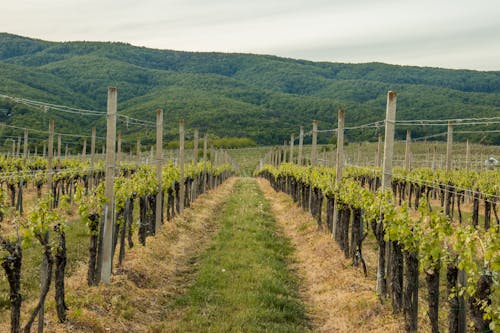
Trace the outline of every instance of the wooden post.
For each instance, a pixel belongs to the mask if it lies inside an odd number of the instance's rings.
[[[203,192],[206,192],[208,178],[207,180],[207,169],[206,169],[208,142],[208,134],[206,133],[204,134],[203,143]]]
[[[156,212],[155,229],[157,233],[163,221],[162,220],[162,178],[163,156],[163,109],[158,109],[156,112],[157,115],[156,120],[157,129],[156,127],[156,158],[157,162],[156,167],[156,174],[158,185],[158,191],[156,197]]]
[[[453,133],[453,126],[450,121],[449,123],[448,121],[447,143],[446,158],[446,171],[447,175],[451,170],[452,156]]]
[[[453,131],[453,125],[449,120],[448,125],[447,137],[446,158],[446,173],[448,176],[451,171],[452,159]],[[458,299],[458,308],[462,310],[459,311],[458,318],[457,332],[464,333],[466,332],[466,305],[465,300],[463,295],[457,297]],[[445,215],[449,217],[451,214],[450,208],[452,206],[448,204],[449,198],[451,194],[449,189],[448,184],[445,184],[446,191],[445,192]],[[458,272],[458,284],[465,287],[467,282],[465,271],[460,269]]]
[[[318,121],[316,120],[313,121],[312,137],[312,141],[311,160],[311,166],[316,166],[317,164],[317,160],[318,156],[317,151],[317,133]]]
[[[28,156],[28,129],[25,129],[24,132],[24,145],[23,150],[24,158],[26,159]]]
[[[105,284],[109,285],[111,276],[112,266],[112,243],[114,223],[114,191],[115,161],[116,137],[116,123],[117,101],[117,89],[113,87],[108,87],[107,115],[106,153],[105,186],[105,194],[107,201],[104,205],[104,214],[105,218],[104,223],[103,246],[103,251],[101,275],[101,281]]]
[[[357,154],[356,161],[356,165],[360,166],[361,156],[361,147],[362,143],[360,142],[358,145]]]
[[[384,190],[388,190],[392,189],[391,182],[392,184],[392,164],[394,141],[395,119],[396,113],[396,109],[397,97],[396,92],[389,91],[387,95],[387,103],[386,112],[385,129],[384,148],[383,167],[382,182],[382,186]]]
[[[422,163],[421,167],[427,167],[427,164],[432,160],[430,159],[431,153],[431,149],[428,145],[427,141],[425,141],[424,144],[426,145],[427,149],[425,161],[426,162]]]
[[[61,156],[61,144],[62,144],[61,140],[61,136],[62,135],[58,134],[58,140],[57,155],[58,160],[60,160]]]
[[[52,195],[52,189],[53,169],[52,165],[53,153],[53,147],[54,125],[54,120],[49,120],[49,135],[48,144],[49,150],[47,164],[47,184],[48,190],[50,195]],[[49,273],[48,270],[48,263],[44,255],[42,261],[40,275],[40,279],[42,287],[45,282]],[[44,304],[40,309],[38,317],[38,332],[43,332],[44,326]],[[48,231],[44,236],[45,240],[48,241],[49,235]]]
[[[82,155],[82,159],[86,159],[87,157],[87,138],[83,138],[83,142]]]
[[[380,167],[381,157],[382,138],[382,137],[381,133],[380,135],[379,133],[378,137],[377,152],[375,164],[376,167]]]
[[[343,159],[344,131],[344,110],[339,108],[338,114],[338,118],[337,141],[337,145],[336,168],[336,183],[338,184],[341,182],[344,162]]]
[[[91,148],[90,155],[91,153],[90,166],[90,177],[89,188],[92,189],[93,187],[93,183],[94,177],[93,176],[94,170],[95,156],[96,144],[96,128],[94,127],[92,128],[91,137]]]
[[[209,134],[205,133],[203,141],[203,162],[207,162],[207,157],[208,141],[208,135]]]
[[[389,91],[387,95],[386,117],[385,122],[384,152],[382,178],[382,188],[384,191],[391,190],[392,176],[392,163],[394,143],[395,120],[396,116],[396,111],[397,97],[396,92]],[[385,283],[387,275],[386,271],[389,265],[387,261],[384,266],[384,263],[385,259],[381,254],[383,250],[379,249],[379,254],[377,268],[377,283],[376,290],[377,294],[380,298],[384,297],[386,285]],[[379,222],[383,224],[383,221]]]
[[[87,144],[87,140],[88,139],[84,138],[83,143],[82,155],[82,159],[86,159]]]
[[[295,138],[294,139],[294,134],[291,134],[290,143],[290,157],[289,162],[292,163],[293,163],[294,146],[294,142]]]
[[[336,166],[336,149],[333,144],[332,147],[332,149],[330,154],[327,155],[329,155],[328,160],[328,164],[326,164],[330,167],[334,167],[335,164]]]
[[[437,148],[437,144],[434,144],[433,153],[432,163],[431,168],[434,173],[436,166],[436,160]]]
[[[446,154],[445,167],[446,175],[450,175],[449,174],[451,170],[452,153],[453,135],[453,127],[451,123],[452,122],[448,122],[447,143],[446,150]],[[445,185],[445,215],[449,217],[452,215],[450,209],[451,205],[447,204],[449,200],[451,193],[450,194],[450,189],[446,183]]]
[[[117,138],[117,147],[116,164],[117,169],[118,167],[118,172],[120,172],[121,155],[121,147],[122,143],[121,132],[119,132]]]
[[[47,146],[46,148],[46,144],[44,141],[43,148],[43,155],[41,156],[45,157],[46,156],[46,152]]]
[[[299,142],[298,159],[298,164],[300,167],[303,163],[302,164],[303,147],[303,143],[304,133],[303,126],[300,126]]]
[[[338,117],[337,140],[337,144],[336,167],[336,185],[339,186],[342,179],[343,166],[344,164],[343,157],[344,133],[344,110],[339,108],[338,113]],[[339,217],[338,212],[338,200],[334,200],[334,221],[332,224],[332,237],[334,240],[337,232],[336,227],[336,222]]]
[[[20,134],[18,137],[17,145],[17,149],[16,156],[19,157],[20,157],[21,146],[21,142],[22,138]]]
[[[49,131],[48,146],[47,167],[47,186],[49,194],[52,195],[52,183],[53,175],[52,177],[53,169],[52,171],[53,155],[53,150],[54,124],[54,120],[50,120],[49,125]]]
[[[66,144],[65,147],[65,159],[69,158],[68,157],[68,144]]]
[[[137,163],[140,163],[141,147],[141,143],[140,139],[137,139],[136,148],[136,153]]]
[[[198,161],[198,154],[199,136],[199,129],[197,128],[195,128],[194,133],[194,143],[193,160],[193,164],[195,164],[196,165]]]
[[[468,174],[470,170],[470,142],[468,139],[466,142],[466,154],[465,165],[466,173]]]
[[[16,140],[14,139],[12,139],[12,156],[15,157],[16,153]]]
[[[410,150],[411,134],[410,130],[407,130],[406,135],[405,153],[404,164],[404,168],[406,171],[410,171],[411,167],[410,162]]]
[[[180,200],[179,207],[181,213],[184,209],[184,199],[185,195],[184,180],[184,129],[184,119],[181,119],[179,125],[179,138],[180,142],[179,147],[179,157],[180,179],[180,191],[179,200]]]

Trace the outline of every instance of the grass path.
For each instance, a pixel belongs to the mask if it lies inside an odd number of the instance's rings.
[[[63,324],[57,322],[53,302],[48,303],[46,314],[47,332],[306,332],[310,330],[304,306],[299,296],[299,280],[291,269],[293,249],[289,241],[283,237],[271,212],[271,208],[260,189],[255,179],[231,178],[220,187],[201,196],[187,209],[172,221],[164,225],[156,236],[148,238],[147,247],[137,246],[127,252],[123,266],[115,269],[110,286],[87,287],[85,280],[86,266],[82,264],[66,282],[67,302],[69,309],[67,322]],[[0,323],[0,332],[5,327]]]
[[[231,197],[223,207],[218,216],[221,229],[206,252],[202,255],[197,263],[199,267],[195,281],[185,294],[176,300],[168,317],[166,330],[170,332],[305,332],[309,330],[307,324],[304,307],[298,295],[298,281],[289,268],[290,258],[293,250],[289,242],[279,234],[275,220],[270,210],[270,206],[260,190],[255,179],[243,179],[238,181]]]

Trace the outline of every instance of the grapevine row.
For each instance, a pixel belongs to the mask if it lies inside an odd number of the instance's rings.
[[[347,168],[342,181],[336,185],[334,168],[299,166],[289,163],[284,163],[278,166],[264,165],[257,174],[268,179],[275,189],[290,194],[295,202],[313,215],[320,229],[327,227],[348,258],[352,258],[354,265],[362,264],[366,273],[366,266],[362,253],[362,242],[371,230],[378,244],[377,291],[382,299],[390,299],[394,313],[404,313],[406,331],[411,332],[417,331],[419,276],[418,271],[423,272],[427,286],[429,314],[432,332],[438,332],[439,300],[439,284],[441,267],[446,267],[448,306],[448,324],[450,332],[455,332],[465,312],[464,296],[468,302],[471,319],[477,332],[494,331],[500,324],[500,312],[497,295],[499,291],[498,274],[500,270],[500,240],[497,228],[479,229],[472,225],[454,222],[443,210],[432,209],[424,190],[416,191],[418,213],[413,212],[403,200],[400,205],[395,194],[401,193],[401,184],[416,186],[438,185],[431,188],[443,189],[439,185],[444,183],[449,186],[452,181],[456,182],[456,188],[467,188],[481,195],[483,200],[494,200],[499,194],[498,182],[491,180],[499,177],[499,171],[471,176],[467,179],[450,176],[445,178],[442,173],[430,174],[423,170],[414,170],[409,177],[398,169],[392,183],[393,192],[379,189],[381,176],[380,171],[369,169]],[[326,220],[322,215],[326,205]]]
[[[20,332],[22,297],[21,291],[22,243],[33,239],[40,244],[48,272],[42,283],[39,301],[24,326],[24,331],[29,332],[44,303],[51,285],[54,269],[54,277],[56,308],[59,320],[65,321],[67,307],[65,303],[64,282],[64,275],[66,264],[66,248],[64,210],[71,201],[76,202],[80,214],[89,231],[89,254],[87,280],[89,285],[97,285],[100,281],[103,253],[103,231],[106,221],[103,211],[106,201],[104,194],[104,169],[99,163],[93,170],[89,170],[88,163],[77,160],[62,160],[56,165],[51,188],[46,195],[42,195],[42,186],[47,182],[46,163],[43,159],[30,159],[23,162],[19,159],[10,159],[4,164],[0,162],[5,178],[0,178],[3,186],[0,191],[0,208],[2,212],[0,224],[0,261],[9,282],[11,307],[11,332]],[[115,179],[114,188],[116,222],[113,229],[113,256],[118,249],[118,266],[122,263],[126,249],[134,246],[132,235],[136,232],[140,243],[145,246],[147,237],[155,234],[155,220],[158,185],[154,167],[146,165],[122,164]],[[171,163],[165,165],[162,170],[161,209],[162,221],[171,219],[180,212],[179,205],[181,186],[184,190],[184,206],[187,207],[202,193],[218,186],[234,172],[229,164],[215,166],[208,162],[186,165],[184,183],[180,183],[180,169]],[[27,214],[22,214],[22,190],[29,184],[35,185],[39,197],[35,208]],[[15,206],[19,208],[15,213],[9,207],[7,191],[14,192],[17,188],[19,195]],[[139,221],[134,221],[133,214],[134,206],[139,206]]]

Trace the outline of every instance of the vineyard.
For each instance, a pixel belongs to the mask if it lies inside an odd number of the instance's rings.
[[[0,282],[0,317],[10,324],[0,325],[0,329],[15,332],[59,328],[53,331],[109,331],[108,324],[122,331],[310,331],[312,327],[299,290],[301,281],[290,267],[294,250],[277,225],[269,201],[264,182],[247,179],[250,174],[266,180],[276,192],[282,192],[316,221],[316,234],[330,236],[331,244],[352,266],[337,269],[358,271],[360,278],[376,277],[372,289],[380,305],[405,321],[401,329],[407,332],[495,332],[500,326],[500,225],[498,203],[500,196],[500,171],[496,165],[485,160],[500,153],[499,148],[453,142],[453,133],[468,134],[461,127],[500,123],[500,117],[435,120],[396,121],[396,93],[388,93],[386,120],[344,128],[344,110],[340,110],[336,129],[319,129],[315,120],[311,131],[294,134],[281,146],[218,150],[207,134],[200,138],[199,129],[185,130],[183,119],[179,122],[178,149],[164,150],[163,109],[156,110],[156,122],[121,116],[117,111],[117,90],[109,87],[107,113],[100,113],[107,121],[106,138],[98,138],[94,127],[90,136],[73,133],[56,133],[54,121],[48,123],[48,132],[26,128],[8,127],[24,134],[7,138],[13,145],[0,159],[0,259],[4,273]],[[117,120],[132,126],[155,128],[155,146],[141,147],[141,141],[127,143],[116,130]],[[140,295],[145,299],[156,293],[163,296],[144,307],[156,313],[154,324],[119,302],[138,289],[151,290]],[[411,139],[411,128],[422,126],[446,126],[447,144],[426,141],[436,136]],[[21,99],[16,101],[31,108],[94,116],[98,112]],[[344,134],[352,141],[358,131],[374,132],[373,143],[347,143]],[[406,142],[394,143],[395,126],[408,130]],[[126,260],[149,262],[133,272]],[[332,144],[317,145],[319,135],[332,136]],[[83,141],[83,149],[80,153],[71,148],[71,140]],[[30,144],[28,133],[36,133],[37,144]],[[63,155],[61,137],[69,139]],[[230,278],[221,274],[229,270],[237,272]],[[186,138],[192,139],[192,149],[186,149]],[[99,154],[97,140],[105,141]],[[306,137],[311,137],[311,145],[303,145]],[[187,274],[189,282],[181,281],[181,274]],[[165,286],[153,281],[166,279]],[[106,324],[94,318],[102,315]],[[253,308],[245,312],[242,304]]]
[[[352,165],[344,168],[343,155],[343,110],[340,109],[335,167],[320,165],[315,144],[318,133],[317,122],[313,123],[311,159],[303,160],[301,145],[295,161],[292,135],[290,146],[269,151],[256,174],[269,180],[274,189],[289,194],[298,205],[309,212],[317,222],[318,230],[328,230],[343,251],[346,258],[351,258],[354,266],[361,266],[367,276],[367,267],[363,255],[363,242],[369,234],[377,240],[377,294],[382,301],[388,300],[394,313],[403,313],[405,321],[405,331],[418,332],[419,298],[420,280],[425,280],[427,299],[426,310],[431,332],[443,331],[446,326],[449,332],[464,332],[471,327],[477,332],[494,331],[500,322],[498,276],[500,268],[500,222],[497,210],[497,203],[500,192],[500,174],[498,170],[470,171],[468,142],[464,169],[451,167],[452,140],[453,130],[452,122],[448,121],[448,143],[445,169],[436,169],[435,156],[431,167],[410,168],[410,139],[406,141],[404,168],[392,168],[393,141],[385,137],[383,167],[379,167],[381,158],[380,147],[373,166]],[[395,95],[389,91],[385,133],[394,133]],[[440,295],[441,275],[445,276],[446,297]],[[447,318],[447,326],[441,324],[439,316]],[[442,302],[447,304],[447,313],[442,313]],[[300,145],[305,136],[301,128]],[[323,164],[327,164],[329,160],[322,158]]]

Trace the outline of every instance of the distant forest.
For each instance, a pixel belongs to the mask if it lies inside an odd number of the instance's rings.
[[[165,143],[174,140],[178,132],[178,120],[185,119],[188,138],[193,128],[198,127],[202,136],[207,131],[211,137],[226,138],[226,144],[235,143],[234,138],[242,138],[237,145],[261,145],[282,144],[293,132],[298,136],[299,126],[304,126],[306,132],[311,130],[313,120],[318,119],[320,130],[336,128],[338,108],[345,108],[346,126],[354,126],[384,119],[387,90],[398,92],[397,120],[500,117],[500,72],[488,72],[400,66],[379,63],[353,64],[305,61],[263,55],[185,52],[144,48],[122,43],[85,42],[48,42],[2,33],[0,37],[0,94],[87,109],[105,111],[107,86],[118,87],[118,113],[154,122],[156,108],[164,108]],[[55,119],[56,131],[89,135],[92,126],[97,126],[98,136],[105,134],[105,118],[63,113],[49,109],[32,108],[0,96],[0,122],[11,125],[46,130],[50,119]],[[470,139],[476,143],[500,145],[500,133],[491,131],[499,129],[498,123],[477,125],[457,126],[456,131],[470,131],[475,133],[456,133],[454,140]],[[154,142],[154,128],[138,126],[121,121],[117,126],[126,142],[134,142],[139,136],[145,146]],[[403,140],[407,129],[411,129],[413,139],[446,132],[446,127],[434,126],[414,126],[410,128],[397,125],[396,137]],[[377,141],[377,135],[383,128],[346,131],[347,142]],[[0,128],[3,146],[8,146],[8,138],[22,134],[18,129]],[[331,142],[332,132],[323,132],[319,137],[319,143]],[[436,136],[435,139],[444,140],[446,136]]]

